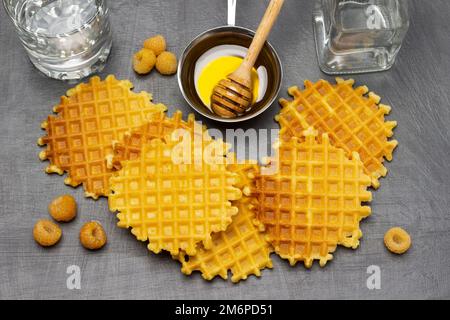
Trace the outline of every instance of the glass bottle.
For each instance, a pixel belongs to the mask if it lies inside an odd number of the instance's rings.
[[[314,29],[318,59],[321,70],[328,74],[346,74],[372,72],[387,70],[392,67],[409,27],[408,0],[316,0],[313,16]]]

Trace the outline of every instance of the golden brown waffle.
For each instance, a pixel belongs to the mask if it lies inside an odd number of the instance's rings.
[[[139,158],[142,147],[153,139],[160,139],[165,140],[176,130],[184,130],[194,138],[197,135],[201,139],[211,140],[205,131],[206,127],[195,121],[195,116],[191,113],[188,117],[187,122],[182,119],[182,111],[176,111],[172,117],[168,117],[165,112],[157,113],[151,116],[148,122],[137,128],[125,134],[123,140],[113,144],[114,153],[112,166],[117,169],[121,169],[121,162],[125,160],[133,160]]]
[[[293,265],[302,260],[307,268],[311,267],[314,260],[319,260],[322,267],[331,259],[338,244],[357,249],[362,232],[359,228],[359,222],[371,213],[370,207],[361,204],[371,200],[371,193],[367,190],[372,180],[363,172],[363,165],[355,151],[352,155],[352,159],[347,158],[344,150],[331,145],[327,134],[323,134],[320,144],[316,139],[318,132],[310,128],[304,134],[304,143],[297,138],[286,141],[282,141],[278,148],[278,157],[274,158],[271,164],[277,166],[276,174],[257,176],[254,192],[258,199],[257,218],[265,226],[269,241],[279,255]]]
[[[210,249],[199,248],[197,253],[194,257],[189,257],[185,254],[181,254],[179,259],[182,264],[182,272],[189,275],[194,271],[200,271],[204,279],[211,280],[218,275],[227,280],[229,269],[232,273],[231,281],[235,283],[245,279],[250,275],[260,276],[263,268],[272,268],[272,263],[270,257],[271,250],[270,245],[266,242],[264,233],[255,226],[255,215],[251,208],[254,204],[254,199],[250,194],[250,189],[254,183],[255,174],[258,172],[258,165],[251,163],[244,164],[233,164],[228,167],[231,171],[239,174],[240,180],[238,186],[243,192],[243,197],[232,204],[239,209],[238,214],[232,218],[232,222],[225,231],[213,234],[212,239],[212,245]]]
[[[379,178],[387,175],[387,170],[383,164],[385,157],[388,161],[392,161],[392,153],[398,143],[396,140],[389,140],[397,123],[393,121],[385,122],[385,115],[390,113],[391,108],[380,103],[380,97],[369,91],[366,86],[353,88],[354,80],[344,80],[337,77],[337,82],[334,86],[324,80],[319,80],[316,84],[305,80],[305,90],[300,90],[296,87],[289,88],[289,94],[293,96],[295,100],[289,101],[284,99],[280,100],[282,107],[280,114],[275,118],[281,125],[280,137],[285,140],[289,140],[293,136],[301,138],[301,133],[312,125],[320,133],[328,133],[333,145],[344,149],[349,157],[355,151],[359,153],[365,168],[365,172],[372,178],[372,187],[379,188]]]
[[[142,125],[151,114],[165,111],[166,107],[160,104],[156,105],[151,103],[151,95],[145,92],[137,93],[130,91],[133,86],[130,81],[119,81],[113,76],[109,76],[102,82],[99,77],[92,77],[88,83],[80,84],[67,92],[67,96],[63,96],[59,105],[54,108],[55,116],[49,116],[42,126],[48,134],[38,140],[39,145],[46,145],[47,149],[40,153],[41,160],[49,159],[50,163],[45,172],[62,174],[68,171],[68,177],[65,182],[74,187],[83,184],[87,196],[96,198],[110,194],[109,181],[112,171],[106,164],[106,156],[112,153],[112,142],[121,140],[125,132]]]
[[[158,139],[154,139],[142,149],[141,156],[137,159],[122,162],[123,168],[111,180],[111,185],[113,192],[109,197],[110,210],[119,212],[117,216],[119,220],[118,226],[124,228],[131,228],[131,232],[141,241],[149,240],[148,249],[158,254],[161,250],[167,250],[173,255],[178,255],[180,250],[184,250],[189,256],[197,253],[196,244],[202,242],[205,248],[210,248],[212,244],[211,233],[225,230],[238,210],[230,201],[237,200],[241,197],[241,191],[234,186],[238,181],[238,175],[228,171],[225,164],[213,164],[203,161],[200,165],[195,161],[180,164],[173,161],[173,154],[178,142],[171,141],[166,143]],[[218,140],[209,143],[222,144]]]

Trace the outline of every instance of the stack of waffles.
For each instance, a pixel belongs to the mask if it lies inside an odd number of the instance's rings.
[[[66,183],[72,186],[82,185],[88,198],[108,197],[110,210],[117,213],[119,227],[129,229],[138,240],[148,242],[148,249],[157,254],[165,251],[181,263],[181,271],[188,275],[198,270],[206,280],[210,280],[217,276],[237,282],[251,275],[260,276],[263,268],[273,268],[270,256],[273,251],[293,265],[301,260],[307,268],[317,259],[322,267],[331,259],[337,245],[357,249],[362,233],[359,227],[360,221],[371,214],[366,203],[372,199],[368,187],[379,188],[379,178],[385,176],[387,171],[383,164],[384,159],[390,160],[397,141],[389,141],[396,123],[384,121],[391,108],[380,103],[380,98],[363,87],[353,88],[353,81],[338,79],[334,85],[322,80],[314,84],[306,80],[304,91],[294,87],[289,90],[294,100],[281,100],[282,109],[277,119],[281,127],[280,138],[276,145],[276,154],[261,167],[254,161],[238,162],[230,151],[230,145],[210,137],[207,130],[190,115],[184,121],[181,111],[167,117],[165,105],[151,103],[151,95],[145,92],[133,93],[130,81],[120,81],[109,75],[104,81],[97,77],[68,91],[54,111],[42,125],[47,134],[37,142],[47,148],[40,153],[41,160],[50,160],[46,173],[67,174]]]

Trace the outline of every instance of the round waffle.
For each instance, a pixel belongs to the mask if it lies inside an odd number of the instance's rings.
[[[321,134],[327,132],[334,146],[344,149],[349,157],[354,151],[358,152],[364,165],[364,171],[372,178],[372,187],[379,188],[379,178],[387,175],[387,170],[383,164],[385,157],[388,161],[392,161],[392,153],[398,143],[396,140],[389,140],[397,123],[393,121],[385,122],[385,116],[390,113],[391,108],[386,105],[380,104],[380,97],[369,91],[366,86],[353,88],[354,80],[344,80],[337,77],[337,83],[333,85],[323,79],[315,83],[305,80],[305,90],[300,90],[296,87],[290,87],[289,93],[294,99],[290,101],[281,98],[282,109],[276,119],[281,125],[280,137],[284,140],[288,140],[292,137],[302,138],[302,132],[312,125]]]
[[[171,141],[166,143],[159,139],[155,139],[144,146],[138,159],[122,162],[122,168],[117,175],[111,178],[111,185],[113,192],[109,197],[109,206],[112,211],[118,211],[118,226],[124,228],[131,228],[131,232],[141,241],[149,240],[148,249],[158,254],[162,249],[168,251],[173,255],[178,255],[181,249],[191,256],[197,253],[196,246],[200,241],[207,250],[212,246],[211,233],[225,230],[238,210],[230,201],[237,200],[241,197],[241,191],[234,186],[238,181],[238,175],[227,170],[224,160],[226,154],[222,154],[222,160],[212,163],[202,158],[202,162],[192,161],[185,163],[176,163],[173,157],[179,142]],[[224,144],[219,141],[211,141],[208,145],[204,145],[202,151],[212,144]],[[193,154],[195,148],[191,148]]]
[[[96,199],[100,196],[106,196],[110,194],[109,179],[114,171],[107,166],[106,158],[112,151],[112,141],[120,141],[123,137],[124,133],[143,124],[152,113],[165,111],[166,107],[160,104],[156,105],[151,103],[151,95],[145,92],[135,93],[131,91],[132,83],[128,81],[119,81],[113,76],[109,76],[102,82],[99,77],[92,77],[88,83],[80,84],[67,92],[67,96],[61,97],[61,103],[54,108],[55,116],[51,115],[42,125],[48,134],[37,141],[40,146],[46,145],[46,150],[40,153],[41,160],[49,159],[50,163],[45,172],[62,174],[68,171],[68,177],[64,182],[74,187],[83,184],[86,195]]]
[[[277,169],[274,175],[258,175],[253,193],[257,196],[258,204],[255,208],[258,220],[265,226],[269,241],[280,256],[294,265],[299,261],[303,261],[306,267],[311,267],[314,260],[318,260],[323,267],[330,259],[338,244],[357,249],[362,232],[359,228],[359,222],[371,213],[370,207],[361,204],[371,200],[371,193],[367,190],[372,180],[364,173],[362,164],[357,153],[353,153],[351,159],[347,158],[344,150],[331,145],[327,134],[323,134],[320,144],[316,139],[318,133],[311,128],[304,132],[304,143],[297,138],[281,142],[277,150],[277,155],[270,164]]]
[[[231,281],[235,283],[245,279],[250,275],[260,276],[263,268],[272,268],[272,263],[270,257],[271,250],[270,245],[266,242],[264,233],[261,233],[261,229],[255,226],[255,215],[251,208],[255,204],[254,199],[250,194],[250,189],[254,183],[254,178],[258,171],[258,165],[249,162],[242,164],[237,164],[229,165],[228,169],[233,172],[238,173],[241,181],[237,185],[243,192],[243,198],[232,202],[238,209],[238,214],[232,218],[232,222],[225,231],[213,234],[212,239],[212,245],[210,249],[206,249],[200,246],[196,255],[191,258],[183,252],[178,258],[182,264],[182,272],[189,275],[194,271],[200,271],[204,279],[211,280],[216,276],[220,275],[223,279],[227,279],[229,270],[232,274]]]

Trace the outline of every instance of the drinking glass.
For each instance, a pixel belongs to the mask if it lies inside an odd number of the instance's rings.
[[[317,53],[320,69],[327,74],[343,74],[373,72],[386,70],[392,67],[409,27],[408,0],[316,0],[313,17]]]
[[[49,77],[63,80],[83,78],[91,74],[102,70],[109,55],[112,44],[111,30],[109,20],[109,12],[105,0],[3,0],[4,7],[12,20],[21,41],[32,63],[41,71]]]

